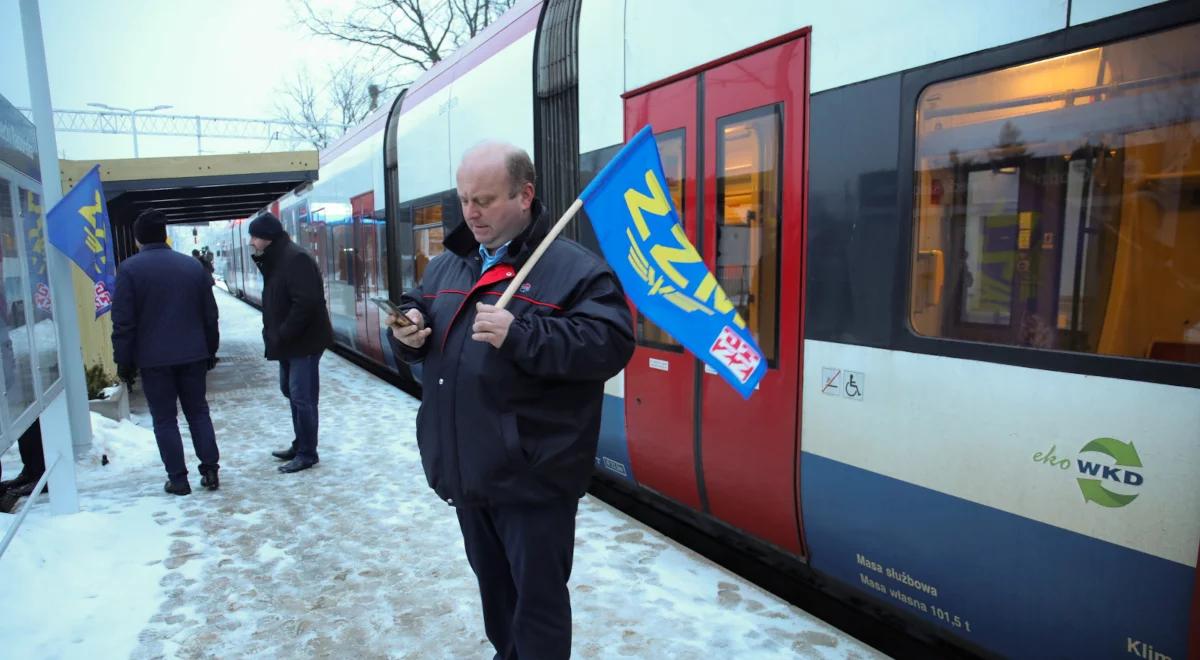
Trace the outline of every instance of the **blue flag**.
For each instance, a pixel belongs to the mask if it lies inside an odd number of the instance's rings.
[[[21,230],[24,234],[26,251],[33,280],[33,293],[35,306],[48,314],[53,310],[47,270],[48,266],[45,251],[44,224],[39,196],[32,191],[21,189]]]
[[[112,250],[110,222],[97,165],[74,186],[47,215],[47,235],[50,242],[79,266],[94,282],[96,318],[110,310],[112,293],[115,281],[115,263]]]
[[[602,251],[638,309],[726,379],[747,400],[766,371],[768,365],[744,321],[686,236],[667,190],[658,150],[649,125],[640,130],[579,195],[591,220]]]

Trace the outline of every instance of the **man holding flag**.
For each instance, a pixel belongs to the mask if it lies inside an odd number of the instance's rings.
[[[631,316],[620,284],[604,261],[571,240],[551,240],[538,260],[534,254],[551,227],[534,195],[534,169],[527,153],[508,144],[486,143],[466,152],[456,177],[464,222],[445,237],[448,251],[429,262],[420,285],[402,296],[401,305],[408,322],[401,327],[391,315],[393,352],[407,362],[424,362],[424,390],[418,421],[418,444],[429,485],[456,510],[469,562],[479,581],[486,633],[500,658],[567,658],[571,650],[571,612],[567,583],[572,568],[576,508],[589,483],[597,449],[604,381],[619,373],[631,356],[634,345]],[[513,294],[510,309],[495,303],[523,266],[531,266]]]

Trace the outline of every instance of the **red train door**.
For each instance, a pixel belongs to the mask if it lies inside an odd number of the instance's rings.
[[[638,482],[697,510],[702,508],[696,468],[695,400],[697,361],[672,338],[635,310],[635,328],[638,342],[634,355],[626,369],[626,388],[625,397],[628,445],[633,473]],[[696,154],[696,79],[688,78],[628,99],[625,109],[625,124],[629,133],[649,123],[653,126],[670,192],[689,240],[696,243]]]
[[[383,357],[379,327],[380,323],[378,307],[368,299],[377,294],[377,287],[373,287],[373,275],[377,269],[375,262],[378,258],[378,247],[375,243],[375,231],[373,222],[374,208],[374,196],[372,191],[351,198],[353,257],[353,281],[355,297],[356,329],[356,348],[366,356],[382,363]]]
[[[769,363],[768,372],[749,401],[743,400],[721,377],[685,353],[694,370],[682,370],[666,396],[686,397],[692,407],[673,401],[647,410],[634,399],[656,379],[640,364],[627,371],[626,407],[634,475],[644,481],[634,441],[669,426],[671,436],[690,434],[701,506],[714,517],[789,551],[803,555],[798,496],[798,466],[806,207],[805,197],[808,87],[808,30],[780,38],[707,65],[670,84],[629,95],[626,106],[627,139],[648,120],[659,130],[655,117],[661,93],[691,80],[695,92],[691,99],[674,103],[676,113],[693,112],[694,140],[702,149],[688,149],[689,172],[699,173],[695,223],[689,223],[688,234],[754,334]],[[690,477],[677,454],[672,469],[676,481]],[[643,105],[649,110],[629,111]],[[642,407],[639,417],[630,412]]]

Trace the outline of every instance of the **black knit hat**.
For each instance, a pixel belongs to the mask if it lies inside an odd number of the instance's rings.
[[[147,209],[138,216],[134,223],[134,238],[143,245],[154,243],[162,243],[166,241],[166,228],[167,220],[165,215],[157,209]]]
[[[279,219],[273,214],[269,212],[264,212],[251,222],[248,229],[250,236],[270,240],[274,240],[284,234],[284,229]]]

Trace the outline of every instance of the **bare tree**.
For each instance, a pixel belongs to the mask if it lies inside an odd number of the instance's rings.
[[[276,113],[280,119],[292,125],[292,138],[312,144],[316,149],[322,149],[343,133],[345,129],[357,123],[378,106],[378,98],[382,91],[379,86],[367,82],[367,78],[357,66],[349,65],[337,70],[330,70],[328,81],[319,88],[306,69],[299,70],[278,90],[280,97],[276,104]]]
[[[516,0],[448,0],[452,13],[460,17],[463,31],[458,33],[456,41],[464,42],[475,36],[489,26],[493,20],[512,7]]]
[[[331,13],[318,11],[314,6],[314,0],[300,0],[299,19],[313,34],[374,49],[392,63],[391,73],[406,66],[426,70],[441,61],[448,54],[484,29],[497,17],[514,4],[515,0],[395,0],[361,0],[357,7],[342,18],[336,18]]]

